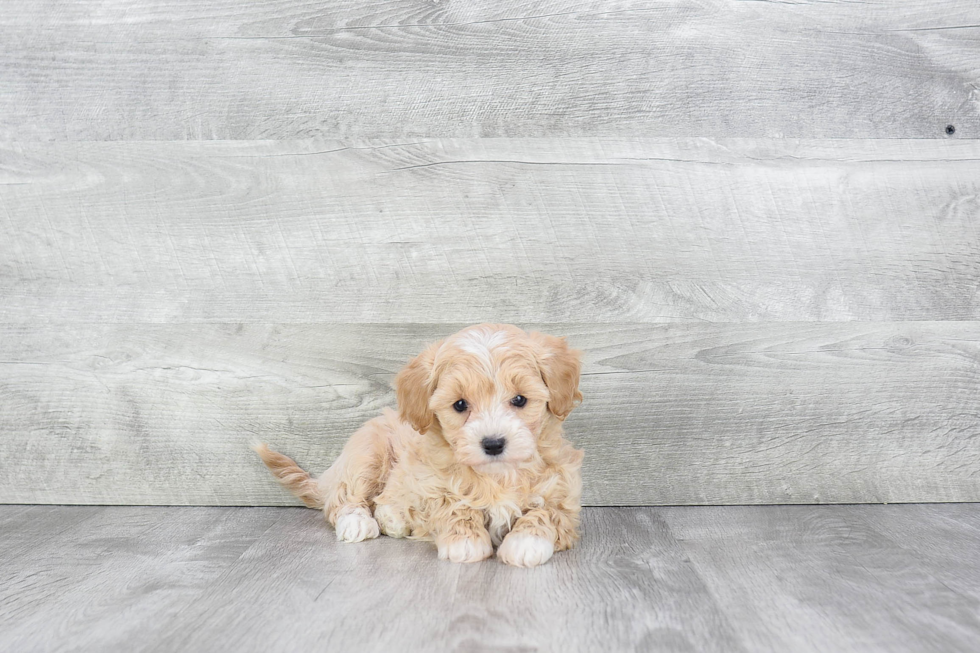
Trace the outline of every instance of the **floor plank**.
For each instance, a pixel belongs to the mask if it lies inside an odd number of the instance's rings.
[[[46,506],[48,521],[6,532],[0,542],[10,537],[30,540],[31,549],[3,566],[0,601],[5,607],[0,615],[0,648],[7,650],[123,650],[141,637],[140,632],[160,617],[175,612],[249,548],[254,540],[283,517],[282,509],[195,509],[126,507],[100,508],[98,513],[64,529],[49,519],[57,516],[60,521],[70,521],[77,510]]]
[[[916,533],[900,526],[903,516],[914,514],[930,525],[944,522],[945,506],[887,506],[839,507],[787,506],[780,509],[741,507],[706,507],[697,511],[665,508],[663,515],[673,534],[681,540],[694,565],[733,624],[734,630],[752,650],[835,651],[971,651],[980,643],[980,614],[976,597],[967,596],[942,581],[944,574],[968,574],[975,577],[979,558],[975,555],[962,559],[925,558],[907,547],[916,540]],[[942,543],[940,549],[955,553],[958,542]],[[885,535],[877,526],[891,522],[892,526]],[[871,522],[864,515],[878,517]]]
[[[335,137],[665,135],[852,138],[944,138],[946,124],[956,125],[955,137],[980,135],[976,28],[980,12],[975,0],[894,0],[887,2],[775,2],[618,0],[608,3],[568,0],[424,2],[337,0],[326,4],[295,0],[259,4],[225,0],[99,2],[95,0],[7,0],[0,27],[0,139],[109,140],[282,139],[317,135]]]
[[[438,650],[445,618],[451,609],[459,567],[439,562],[430,544],[381,539],[354,546],[338,544],[318,512],[301,509],[290,510],[286,519],[262,537],[218,579],[176,613],[145,631],[148,651],[251,649],[286,651],[322,648],[326,641],[339,650]],[[276,626],[265,632],[257,632],[254,625],[271,620]],[[225,625],[215,630],[214,623]]]
[[[731,625],[657,511],[616,508],[586,511],[581,545],[570,553],[557,555],[550,564],[533,572],[490,564],[463,567],[455,598],[450,629],[453,650],[564,651],[636,650],[641,651],[739,652],[745,650]]]
[[[888,506],[803,506],[612,508],[585,509],[581,545],[535,570],[512,569],[492,560],[466,567],[438,560],[431,544],[382,539],[358,545],[339,544],[316,511],[286,508],[40,507],[38,520],[0,529],[0,542],[32,540],[35,546],[3,564],[0,595],[0,650],[39,651],[63,650],[148,651],[204,650],[281,651],[322,648],[325,643],[338,650],[568,651],[573,650],[743,651],[974,651],[980,638],[980,553],[975,545],[980,503]],[[9,525],[28,512],[18,506],[0,506],[0,524]]]
[[[106,512],[102,506],[78,506],[79,510],[65,511],[61,506],[38,506],[18,507],[2,506],[0,510],[3,520],[0,524],[4,535],[0,540],[0,559],[11,560],[36,552],[39,542],[47,543],[60,542],[62,538],[69,537],[72,532],[86,522],[97,519]]]
[[[953,504],[936,511],[932,505],[892,506],[878,510],[862,506],[852,506],[843,513],[850,519],[862,521],[912,553],[937,581],[959,595],[958,605],[975,616],[980,614],[980,513],[973,504]]]

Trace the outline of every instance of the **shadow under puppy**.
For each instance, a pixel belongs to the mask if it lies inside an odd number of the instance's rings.
[[[563,436],[562,422],[582,398],[578,388],[582,353],[569,348],[564,339],[538,333],[527,333],[515,326],[486,324],[469,327],[427,348],[400,372],[396,379],[398,412],[388,409],[355,432],[334,464],[316,481],[292,460],[259,444],[254,448],[279,481],[310,508],[322,509],[341,541],[355,542],[384,535],[434,541],[440,558],[458,562],[476,562],[492,556],[496,545],[498,558],[508,564],[530,568],[548,561],[554,552],[571,548],[578,538],[583,452],[574,448]]]

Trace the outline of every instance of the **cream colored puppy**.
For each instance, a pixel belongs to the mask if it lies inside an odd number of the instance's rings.
[[[470,327],[427,348],[396,376],[398,412],[388,409],[354,433],[333,465],[316,481],[292,460],[260,444],[255,447],[264,462],[284,486],[312,508],[322,509],[341,541],[354,542],[385,535],[435,541],[440,558],[458,562],[476,562],[492,556],[496,545],[498,558],[508,564],[530,568],[548,561],[554,552],[571,548],[576,543],[580,509],[582,453],[563,438],[562,422],[582,398],[579,390],[580,352],[569,348],[564,339],[522,330],[510,325],[487,324]]]

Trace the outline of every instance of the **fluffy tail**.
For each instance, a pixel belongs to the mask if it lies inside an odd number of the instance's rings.
[[[251,446],[258,454],[264,463],[275,476],[280,483],[310,508],[321,509],[325,506],[316,481],[294,461],[287,456],[271,450],[263,443],[256,443]]]

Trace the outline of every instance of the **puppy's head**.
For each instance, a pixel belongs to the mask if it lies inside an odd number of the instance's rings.
[[[582,353],[569,348],[564,339],[537,333],[527,333],[511,325],[480,325],[468,328],[428,348],[401,371],[396,380],[399,407],[402,418],[423,434],[431,430],[450,445],[458,462],[486,472],[504,471],[534,457],[542,430],[550,420],[563,421],[582,397],[578,389]]]

